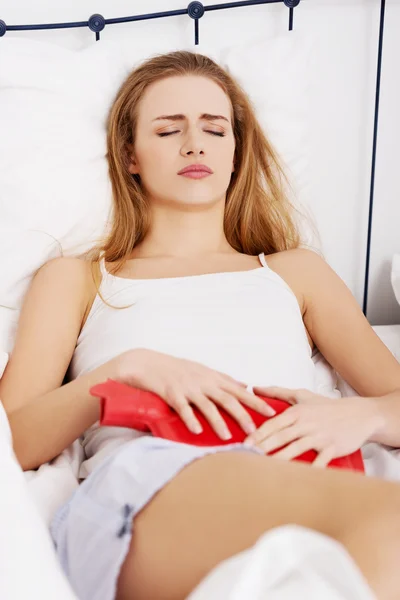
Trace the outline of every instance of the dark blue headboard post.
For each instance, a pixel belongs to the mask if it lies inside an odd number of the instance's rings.
[[[89,18],[88,22],[88,26],[96,35],[96,41],[100,41],[100,31],[104,30],[105,24],[105,20],[103,16],[99,14],[94,14]]]
[[[289,31],[292,31],[293,29],[294,12],[294,8],[298,6],[300,2],[300,0],[284,0],[284,4],[288,7],[289,7]]]
[[[377,77],[376,82],[375,109],[372,160],[370,186],[369,212],[368,221],[367,244],[365,274],[363,308],[364,315],[367,316],[368,295],[369,285],[369,275],[370,263],[372,228],[373,209],[375,186],[376,159],[379,117],[380,98],[381,80],[381,76],[383,47],[386,0],[381,0],[380,23],[379,35],[378,52]]]
[[[203,16],[205,11],[204,7],[201,2],[196,1],[192,1],[188,6],[187,10],[190,18],[194,19],[195,29],[195,45],[199,45],[199,19]]]

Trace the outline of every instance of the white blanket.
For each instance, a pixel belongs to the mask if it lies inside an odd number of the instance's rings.
[[[373,600],[374,596],[357,566],[340,544],[325,536],[301,527],[290,525],[274,529],[261,536],[254,546],[219,564],[197,587],[186,600],[295,600]]]
[[[13,454],[11,447],[11,436],[5,412],[0,401],[0,596],[1,600],[77,600],[62,572],[49,534],[31,498],[22,472]]]

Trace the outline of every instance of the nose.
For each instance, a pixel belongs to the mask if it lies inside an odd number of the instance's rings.
[[[202,141],[199,132],[191,130],[193,131],[188,131],[181,149],[181,154],[184,156],[199,156],[204,154],[204,150]]]

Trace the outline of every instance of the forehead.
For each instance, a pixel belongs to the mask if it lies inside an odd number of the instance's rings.
[[[169,77],[155,82],[148,87],[143,96],[139,111],[139,120],[151,121],[161,115],[165,115],[182,113],[189,118],[197,118],[203,113],[219,114],[231,119],[231,104],[229,98],[218,84],[205,77],[188,75]]]

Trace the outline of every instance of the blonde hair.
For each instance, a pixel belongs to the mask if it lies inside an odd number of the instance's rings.
[[[229,98],[232,106],[232,122],[236,145],[235,152],[235,168],[227,190],[224,218],[224,230],[228,243],[239,252],[254,255],[264,252],[270,254],[299,247],[301,243],[299,231],[293,219],[293,212],[298,211],[290,201],[287,192],[290,186],[276,153],[257,120],[252,104],[246,93],[230,74],[209,57],[188,51],[177,51],[152,57],[133,70],[120,87],[107,117],[107,156],[113,196],[113,206],[110,230],[103,240],[88,255],[95,264],[102,254],[108,263],[112,263],[110,271],[115,273],[120,269],[135,246],[144,239],[149,228],[149,205],[141,186],[139,177],[129,173],[129,145],[134,146],[139,103],[147,87],[157,81],[173,76],[197,75],[209,78],[221,87]]]

